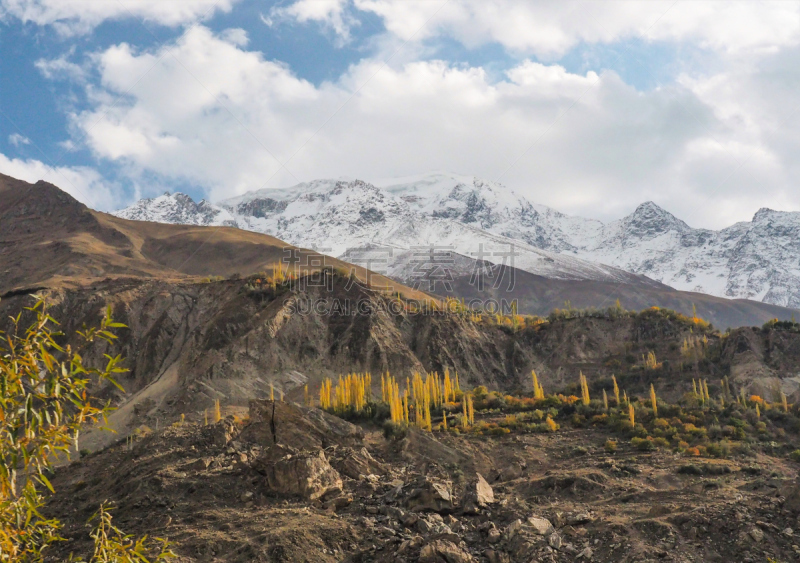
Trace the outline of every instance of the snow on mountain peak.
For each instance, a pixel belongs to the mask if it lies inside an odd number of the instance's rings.
[[[655,234],[660,230],[672,230],[685,231],[690,229],[690,227],[670,213],[650,200],[639,205],[634,212],[624,219],[630,226],[635,226],[642,229],[646,232],[651,234]]]
[[[471,176],[435,172],[411,177],[386,179],[371,183],[350,179],[320,179],[284,189],[262,189],[213,204],[203,201],[196,203],[186,194],[168,194],[140,201],[115,215],[131,219],[203,225],[227,225],[270,234],[291,243],[340,257],[355,248],[378,247],[399,249],[400,254],[413,247],[429,245],[448,246],[464,256],[474,255],[480,245],[514,245],[521,255],[514,266],[543,276],[565,279],[624,279],[624,271],[642,275],[682,290],[703,292],[718,296],[757,299],[784,306],[800,307],[800,213],[760,209],[750,223],[742,222],[719,231],[692,228],[650,200],[638,206],[630,215],[609,223],[567,215],[533,202],[499,183]]]

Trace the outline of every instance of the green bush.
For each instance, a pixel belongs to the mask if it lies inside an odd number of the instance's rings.
[[[388,440],[399,440],[406,437],[408,430],[407,425],[393,422],[390,420],[386,420],[383,425],[383,436]]]
[[[648,438],[633,437],[631,440],[631,445],[640,451],[652,451],[656,450],[656,445],[652,439]]]
[[[708,454],[713,457],[722,458],[727,458],[730,454],[730,446],[726,443],[720,442],[718,443],[711,443],[706,446],[706,450]]]

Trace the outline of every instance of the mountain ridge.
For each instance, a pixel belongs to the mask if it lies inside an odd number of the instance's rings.
[[[718,231],[692,227],[652,201],[643,202],[628,216],[607,223],[569,215],[533,202],[500,184],[477,178],[440,172],[371,183],[360,180],[316,180],[281,189],[263,189],[218,202],[186,203],[184,210],[169,213],[159,212],[157,199],[141,201],[114,214],[127,218],[210,225],[229,225],[277,236],[290,242],[341,256],[346,249],[372,244],[407,247],[422,244],[452,245],[463,255],[474,254],[482,243],[518,244],[524,255],[515,266],[539,276],[568,279],[627,279],[620,271],[649,278],[673,288],[721,297],[750,299],[793,308],[800,307],[800,219],[800,213],[761,208],[750,222],[740,222]],[[187,196],[171,195],[175,202]],[[193,203],[199,209],[189,213]]]

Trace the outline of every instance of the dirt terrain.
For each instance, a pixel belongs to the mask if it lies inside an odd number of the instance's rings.
[[[374,426],[357,427],[318,411],[280,403],[273,418],[271,402],[263,401],[244,421],[234,422],[234,416],[214,424],[186,423],[138,436],[131,445],[122,442],[58,470],[52,481],[58,492],[47,510],[71,523],[65,531],[71,541],[58,547],[58,555],[86,550],[89,540],[84,522],[104,498],[116,503],[115,522],[128,532],[169,537],[181,561],[401,562],[664,561],[800,561],[800,495],[797,488],[797,463],[763,453],[724,460],[694,459],[663,450],[645,454],[623,444],[612,454],[602,448],[610,433],[600,429],[563,429],[553,434],[459,435],[411,431],[404,437],[385,439]],[[316,465],[287,465],[286,459],[312,459]],[[301,480],[308,486],[292,487]]]

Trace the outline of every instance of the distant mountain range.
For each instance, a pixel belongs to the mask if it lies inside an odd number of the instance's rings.
[[[761,209],[750,222],[741,222],[719,231],[693,228],[650,201],[642,204],[629,216],[611,223],[571,216],[532,202],[498,183],[450,174],[435,173],[372,184],[358,180],[319,180],[284,189],[264,189],[215,203],[196,202],[181,192],[142,200],[114,214],[127,219],[183,224],[231,226],[272,235],[295,245],[311,248],[358,263],[361,256],[375,268],[410,284],[414,268],[409,267],[416,246],[451,247],[457,255],[506,264],[549,279],[577,280],[660,285],[722,297],[750,299],[793,308],[800,308],[800,213]],[[388,262],[375,256],[374,248],[393,249]],[[472,268],[469,261],[460,260],[451,267]],[[504,249],[513,245],[513,259]]]
[[[291,250],[291,256],[313,269],[323,264],[321,255],[269,235],[224,225],[276,228],[283,238],[345,257],[324,259],[336,272],[351,272],[377,290],[388,287],[414,299],[425,299],[432,293],[479,301],[477,307],[493,302],[517,302],[519,313],[545,315],[569,302],[576,308],[613,306],[618,297],[625,308],[639,310],[655,305],[691,314],[695,306],[699,315],[720,328],[760,325],[773,318],[790,319],[796,311],[774,304],[676,290],[650,278],[564,254],[553,253],[460,220],[482,206],[470,201],[460,206],[458,196],[441,204],[421,201],[436,191],[423,188],[419,198],[407,188],[380,188],[360,182],[316,182],[294,198],[290,191],[245,197],[222,205],[194,202],[186,196],[171,195],[140,203],[136,216],[141,219],[158,219],[163,222],[134,221],[91,210],[46,181],[29,184],[0,174],[0,300],[44,290],[96,287],[100,284],[158,280],[176,284],[269,271]],[[495,203],[474,223],[515,228],[514,207]],[[438,259],[436,267],[417,261],[420,254],[427,259],[430,244],[451,245],[449,266]],[[443,269],[448,273],[431,288],[418,275]],[[509,244],[514,244],[514,263],[507,257]],[[389,273],[392,280],[365,270]],[[474,255],[483,244],[483,258]],[[476,273],[485,284],[475,283]]]

